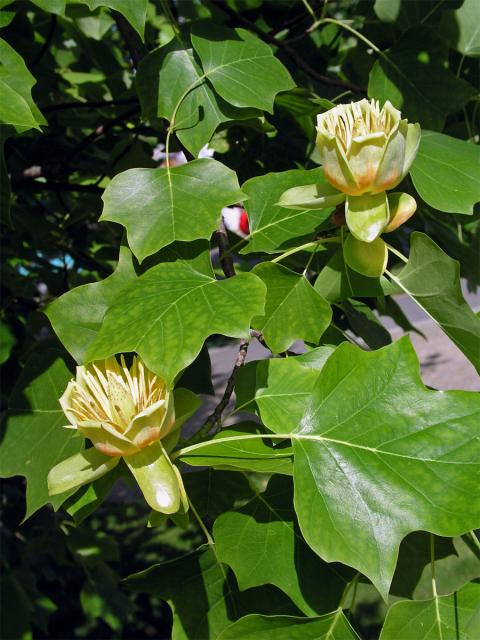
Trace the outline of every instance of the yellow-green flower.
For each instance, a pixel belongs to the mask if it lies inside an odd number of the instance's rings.
[[[170,433],[175,423],[175,415],[172,397],[164,382],[148,369],[138,357],[134,356],[131,368],[127,367],[122,355],[120,365],[114,357],[85,367],[81,366],[77,367],[76,378],[70,381],[65,392],[60,399],[61,406],[72,428],[76,429],[84,436],[102,453],[108,456],[121,456],[133,454]]]
[[[358,102],[339,105],[317,116],[317,145],[323,166],[325,182],[291,188],[283,193],[278,204],[287,208],[302,209],[322,209],[339,205],[345,202],[345,220],[350,232],[359,242],[373,243],[382,233],[392,231],[408,219],[416,209],[415,200],[407,194],[387,194],[387,190],[393,189],[404,179],[414,161],[419,145],[421,132],[419,123],[411,124],[387,101],[381,109],[378,101],[365,99]]]
[[[338,190],[350,196],[360,196],[364,194],[377,194],[395,187],[401,182],[408,172],[416,155],[420,140],[420,124],[409,124],[407,120],[401,118],[401,114],[388,100],[380,110],[379,101],[365,99],[358,102],[339,105],[317,116],[317,144],[320,154],[326,179]]]
[[[115,467],[122,458],[136,479],[149,505],[155,510],[167,513],[174,513],[181,509],[186,510],[188,505],[180,473],[170,460],[169,453],[178,440],[180,425],[198,405],[184,389],[181,397],[183,403],[190,402],[192,411],[183,410],[181,418],[176,420],[173,394],[162,379],[147,368],[139,357],[134,356],[130,368],[126,364],[122,355],[119,363],[115,357],[76,368],[76,378],[71,380],[59,401],[69,424],[67,428],[74,429],[92,442],[92,447],[62,462],[52,469],[48,477],[50,495],[61,493],[97,479]]]

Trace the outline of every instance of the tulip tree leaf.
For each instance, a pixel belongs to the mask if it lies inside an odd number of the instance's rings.
[[[248,243],[240,252],[247,253],[262,251],[269,253],[273,253],[288,242],[291,244],[293,238],[313,233],[317,227],[329,217],[333,209],[311,210],[301,210],[287,209],[278,205],[282,195],[287,189],[313,183],[326,184],[321,167],[313,170],[293,170],[277,173],[271,173],[248,180],[242,186],[242,190],[249,196],[245,204],[249,219],[250,234],[247,238]]]
[[[332,315],[330,305],[314,289],[305,276],[296,273],[280,265],[272,263],[262,263],[254,268],[253,272],[265,283],[267,290],[265,309],[265,315],[252,318],[252,326],[261,331],[267,344],[275,354],[284,351],[297,339],[303,339],[309,342],[318,343],[321,336],[330,324]]]
[[[176,640],[201,640],[218,638],[221,632],[240,616],[249,613],[276,613],[281,606],[292,610],[281,592],[267,588],[257,589],[239,592],[234,578],[220,562],[211,548],[202,547],[187,555],[164,563],[155,565],[144,571],[128,576],[126,586],[136,592],[154,594],[167,601],[172,610],[173,616],[172,638]]]
[[[11,124],[19,134],[32,128],[39,128],[39,125],[45,125],[46,121],[32,99],[31,90],[35,83],[35,79],[26,66],[21,56],[4,40],[0,38],[0,90],[2,97],[0,104],[0,123]]]
[[[447,596],[438,597],[427,601],[405,601],[394,603],[389,610],[379,640],[410,640],[414,637],[423,640],[476,640],[480,634],[480,584],[470,583],[457,592]]]
[[[307,615],[329,612],[337,607],[349,578],[341,574],[341,568],[323,562],[308,546],[299,534],[293,507],[293,485],[291,479],[284,476],[273,476],[266,491],[259,494],[239,510],[223,513],[215,522],[213,532],[219,560],[229,565],[235,573],[240,590],[269,583],[277,587],[287,594],[301,611]]]
[[[104,6],[119,12],[121,13],[134,28],[143,40],[148,1],[146,0],[82,0],[83,3],[87,4],[90,10],[93,11],[99,7]]]
[[[368,93],[369,97],[377,99],[382,103],[388,100],[411,122],[419,122],[422,127],[438,130],[442,130],[447,115],[462,109],[466,102],[475,96],[476,92],[474,87],[460,78],[443,65],[442,57],[436,49],[436,43],[429,31],[420,30],[411,30],[406,37],[378,59],[373,66],[369,76]],[[436,50],[426,51],[430,44]]]
[[[223,439],[255,433],[265,433],[257,423],[241,423],[232,428],[224,428],[212,438],[212,442],[220,441],[206,448],[194,450],[180,456],[180,460],[192,466],[211,466],[219,469],[251,471],[263,473],[275,473],[289,475],[293,475],[293,467],[292,463],[293,449],[288,445],[276,446],[263,439],[247,439],[228,442]]]
[[[116,176],[103,193],[104,209],[100,219],[120,223],[126,228],[129,244],[135,256],[141,261],[176,240],[195,240],[201,238],[210,238],[220,219],[220,212],[223,207],[240,201],[244,195],[240,190],[235,173],[217,161],[210,159],[199,159],[180,166],[159,169],[137,168],[128,170]]]
[[[33,354],[27,363],[12,393],[8,412],[3,423],[4,435],[0,445],[0,465],[2,477],[11,477],[17,475],[23,475],[27,478],[26,509],[27,518],[45,504],[51,503],[57,509],[73,491],[52,497],[48,495],[47,476],[51,468],[65,459],[79,452],[83,448],[84,438],[73,438],[74,431],[62,428],[67,422],[59,403],[59,399],[72,375],[61,353],[53,350],[46,352]]]
[[[230,105],[217,95],[207,80],[192,50],[179,49],[176,41],[152,52],[140,64],[136,78],[136,84],[144,116],[150,118],[164,117],[173,123],[176,135],[180,141],[192,154],[197,155],[204,145],[208,143],[218,126],[222,123],[232,119],[239,120],[261,116],[262,112],[251,109],[239,109]]]
[[[237,395],[236,410],[246,410],[253,411],[255,402],[265,424],[272,424],[279,420],[281,425],[287,422],[293,429],[299,425],[304,409],[305,403],[309,397],[319,376],[319,371],[333,351],[327,347],[322,347],[313,351],[320,352],[322,356],[317,363],[313,364],[304,361],[304,356],[290,357],[283,359],[272,359],[249,363],[240,371],[236,388]]]
[[[358,637],[340,608],[338,610],[322,616],[305,618],[289,616],[264,616],[252,614],[242,618],[228,627],[219,635],[219,640],[269,640],[273,639],[278,640],[358,640]]]
[[[171,384],[179,372],[195,359],[207,337],[215,333],[241,338],[248,335],[251,317],[263,313],[265,287],[261,280],[252,274],[244,273],[223,281],[218,281],[211,275],[200,272],[186,262],[162,263],[150,269],[122,291],[122,295],[108,310],[99,333],[87,352],[86,358],[90,360],[101,359],[116,353],[133,351],[141,355],[147,366]]]
[[[420,145],[417,156],[411,169],[411,176],[417,192],[426,203],[438,210],[452,213],[473,214],[475,204],[480,201],[480,182],[478,178],[480,170],[480,150],[478,146],[443,134],[431,131],[423,131]]]
[[[411,237],[411,249],[408,263],[394,279],[409,296],[433,319],[480,372],[480,319],[473,311],[463,297],[460,284],[460,265],[443,252],[434,241],[422,233],[414,232]]]
[[[293,424],[289,416],[261,414],[265,425],[280,435],[293,431],[295,499],[295,507],[303,535],[312,548],[328,562],[339,561],[355,568],[368,577],[385,597],[394,571],[400,542],[410,531],[423,530],[444,536],[454,536],[479,526],[480,496],[476,489],[480,473],[480,398],[473,392],[438,392],[427,390],[421,382],[417,357],[407,337],[378,351],[366,352],[348,343],[341,344],[327,361],[304,408],[300,424]]]
[[[102,281],[79,286],[61,296],[48,306],[45,312],[50,321],[55,332],[68,350],[79,363],[83,361],[87,350],[97,334],[108,307],[118,299],[120,291],[136,277],[136,273],[132,260],[132,255],[128,248],[121,246],[118,265],[114,273]]]
[[[286,68],[274,56],[271,48],[252,33],[243,29],[227,29],[216,25],[212,22],[201,22],[193,25],[191,38],[193,46],[201,61],[205,75],[218,94],[229,103],[237,107],[253,107],[273,113],[273,104],[276,94],[293,88],[295,84]]]

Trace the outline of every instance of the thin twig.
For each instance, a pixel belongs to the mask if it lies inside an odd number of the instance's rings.
[[[87,102],[74,101],[50,105],[40,108],[43,114],[47,113],[70,109],[89,109],[104,108],[112,106],[117,106],[133,104],[138,104],[138,100],[135,98],[128,98],[124,99],[99,101],[85,101]]]
[[[110,120],[108,120],[99,126],[82,140],[72,151],[66,161],[67,165],[88,146],[110,130],[139,112],[139,106],[136,106],[131,109]]]
[[[223,396],[206,422],[209,423],[211,427],[215,427],[220,421],[224,410],[227,406],[233,393],[238,372],[244,364],[247,354],[250,340],[246,339],[240,342],[239,350],[237,356],[234,367],[227,382]]]
[[[119,30],[124,40],[130,54],[134,67],[137,68],[143,58],[147,55],[148,51],[138,34],[133,28],[123,15],[115,11],[111,11]]]
[[[224,273],[227,278],[233,277],[235,274],[235,269],[229,241],[225,226],[222,219],[215,234],[216,240],[219,250],[220,258],[220,262]]]
[[[29,69],[33,69],[43,57],[49,48],[51,44],[55,31],[57,21],[57,17],[54,13],[51,16],[49,30],[43,45],[35,57],[29,65]]]
[[[101,194],[104,190],[92,184],[77,184],[65,182],[48,181],[42,182],[30,179],[12,179],[11,183],[13,188],[20,188],[24,190],[35,191],[48,191],[83,192],[96,193]]]

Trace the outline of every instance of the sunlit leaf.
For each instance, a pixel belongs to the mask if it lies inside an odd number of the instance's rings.
[[[303,535],[312,548],[327,561],[339,561],[354,567],[370,578],[384,596],[388,591],[395,567],[400,542],[410,531],[423,530],[445,536],[457,535],[479,525],[480,499],[476,490],[480,473],[480,398],[474,392],[436,392],[427,390],[420,381],[418,360],[407,337],[375,352],[366,352],[347,343],[340,345],[325,364],[306,403],[301,421],[293,425],[289,416],[278,412],[272,417],[262,412],[263,423],[278,434],[293,432],[294,460],[295,506]]]
[[[261,331],[266,342],[275,354],[284,351],[296,340],[303,339],[312,343],[318,343],[321,335],[330,324],[332,314],[330,306],[315,290],[305,277],[294,272],[280,265],[271,263],[262,263],[254,268],[253,272],[265,283],[267,291],[264,315],[252,318],[252,326]]]
[[[191,39],[193,46],[201,61],[205,75],[218,94],[228,102],[237,107],[252,107],[272,112],[275,95],[279,92],[289,90],[295,86],[291,76],[281,62],[275,58],[270,47],[249,31],[242,29],[231,30],[217,25],[210,21],[198,23],[193,26]]]
[[[101,359],[116,353],[133,351],[141,355],[147,366],[171,384],[178,373],[195,359],[207,337],[215,332],[234,337],[244,337],[248,335],[251,317],[263,312],[265,285],[253,274],[243,273],[227,280],[217,281],[212,275],[206,275],[185,262],[161,263],[150,269],[122,291],[122,296],[108,310],[99,333],[89,348],[86,356],[87,360]]]
[[[411,169],[411,176],[416,189],[423,200],[428,204],[438,210],[453,213],[472,214],[476,203],[480,201],[480,186],[478,178],[480,170],[480,150],[478,146],[443,134],[431,131],[423,131],[417,156]]]
[[[244,195],[240,190],[235,172],[213,159],[199,159],[186,164],[170,168],[148,169],[130,169],[116,176],[108,186],[103,196],[104,209],[100,219],[120,223],[126,228],[129,244],[136,257],[141,261],[176,240],[195,240],[201,238],[209,238],[220,221],[220,214],[222,207],[239,202]]]

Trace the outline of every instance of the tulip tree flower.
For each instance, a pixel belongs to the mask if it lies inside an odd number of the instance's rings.
[[[181,424],[195,411],[199,404],[196,396],[186,390],[170,391],[164,381],[147,368],[139,357],[134,355],[132,365],[128,368],[122,355],[120,362],[114,357],[85,366],[77,367],[76,378],[71,380],[59,402],[69,423],[67,427],[90,440],[93,446],[61,462],[50,471],[48,481],[50,495],[59,494],[95,480],[114,468],[123,459],[135,478],[147,502],[152,509],[168,514],[188,510],[188,503],[179,469],[170,461],[169,453],[178,441]],[[175,417],[175,403],[180,409]]]
[[[380,109],[378,101],[365,99],[355,103],[339,105],[317,116],[317,145],[322,162],[326,183],[292,188],[283,193],[278,204],[287,208],[306,209],[324,208],[345,203],[345,219],[349,230],[358,242],[373,243],[382,233],[394,230],[414,213],[416,207],[415,200],[406,193],[386,194],[388,190],[393,189],[405,178],[415,158],[420,140],[420,125],[410,123],[401,117],[401,113],[388,102]]]

